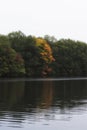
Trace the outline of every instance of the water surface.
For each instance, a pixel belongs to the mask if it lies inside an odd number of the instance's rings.
[[[87,83],[87,79],[86,78],[74,79],[76,78],[72,79],[48,79],[44,80],[40,79],[34,80],[35,79],[27,80],[23,79],[17,80],[15,79],[11,80],[7,79],[3,80],[0,80],[0,129],[7,130],[11,130],[15,129],[20,130],[48,130],[76,130],[87,130]]]

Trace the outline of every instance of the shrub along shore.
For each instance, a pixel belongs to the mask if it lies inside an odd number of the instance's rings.
[[[82,76],[86,77],[87,75],[87,44],[83,42],[79,41],[75,41],[70,39],[63,39],[57,40],[55,37],[46,35],[44,37],[40,37],[30,36],[32,35],[27,36],[20,31],[16,32],[12,32],[7,35],[0,35],[0,77],[25,77],[70,77],[75,77]]]

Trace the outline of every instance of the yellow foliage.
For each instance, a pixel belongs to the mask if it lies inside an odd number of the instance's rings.
[[[41,38],[36,38],[36,46],[38,46],[40,50],[41,58],[47,62],[45,63],[49,63],[53,61],[54,61],[54,59],[52,55],[52,50],[50,46],[47,42],[47,41]]]

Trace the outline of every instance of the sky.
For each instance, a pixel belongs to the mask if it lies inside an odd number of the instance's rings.
[[[53,36],[58,39],[64,38],[68,39],[69,38],[75,40],[84,41],[82,42],[87,42],[87,0],[0,0],[0,34],[7,34],[14,31],[21,31],[25,34],[28,35],[41,36],[48,35]]]

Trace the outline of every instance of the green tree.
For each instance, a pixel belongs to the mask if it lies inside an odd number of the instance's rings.
[[[16,50],[16,52],[22,53],[24,49],[25,42],[26,36],[20,31],[16,31],[18,32],[12,32],[8,34],[8,38],[11,44],[11,47]]]
[[[46,35],[45,34],[44,39],[51,44],[55,43],[56,41],[57,43],[57,39],[53,36]]]
[[[75,41],[68,39],[62,39],[58,41],[58,43],[57,41],[55,45],[53,45],[53,54],[55,58],[55,62],[56,63],[52,64],[54,72],[54,76],[58,76],[56,77],[61,76],[86,76],[87,74],[87,44],[86,44],[82,42]]]
[[[10,47],[4,44],[5,45],[1,44],[0,47],[0,77],[10,77],[21,76],[25,74],[24,63],[24,62],[21,56],[19,55],[21,54],[16,53],[16,51]]]

